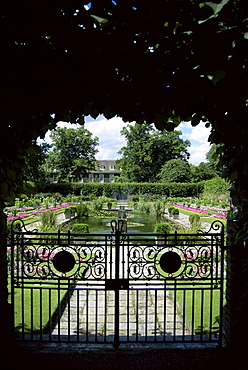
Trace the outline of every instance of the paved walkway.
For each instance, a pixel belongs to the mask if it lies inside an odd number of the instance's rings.
[[[174,301],[172,291],[165,292],[161,288],[157,290],[145,289],[143,287],[132,289],[127,291],[121,290],[119,298],[119,329],[120,341],[158,341],[171,340],[175,339],[180,340],[184,337],[191,335],[189,326],[183,319]],[[71,340],[99,342],[112,342],[114,338],[115,304],[115,300],[114,291],[96,290],[83,290],[78,283],[70,299],[70,304],[67,304],[60,321],[52,332],[52,336],[57,338],[60,333],[61,339],[66,340],[70,337]]]

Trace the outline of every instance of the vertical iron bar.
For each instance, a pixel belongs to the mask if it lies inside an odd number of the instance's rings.
[[[213,307],[213,285],[211,281],[210,292],[210,308],[209,313],[210,311],[209,326],[209,341],[211,341],[212,337],[212,323]]]
[[[186,306],[186,291],[184,288],[183,293],[183,326],[182,341],[186,340],[185,339],[185,334],[186,318],[186,314],[185,310]]]
[[[127,293],[127,342],[129,342],[129,336],[130,332],[129,334],[130,317],[130,291],[128,288]]]
[[[30,299],[30,310],[31,316],[30,314],[31,318],[31,340],[33,340],[33,313],[34,315],[33,310],[33,289],[31,286],[30,291],[31,296]]]
[[[147,336],[148,332],[147,334],[148,318],[148,289],[146,289],[145,305],[145,341],[147,341]]]
[[[200,338],[201,342],[203,338],[204,324],[204,288],[203,288],[199,290],[199,293],[201,293],[201,330]]]
[[[155,299],[154,306],[155,304],[154,311],[154,324],[155,322],[154,331],[154,336],[155,334],[154,340],[156,343],[157,339],[157,290],[154,291],[155,295]]]
[[[211,341],[212,337],[212,324],[213,306],[213,295],[214,277],[214,269],[215,265],[214,258],[214,250],[213,237],[211,237],[211,274],[210,291],[210,307],[209,328],[209,341]],[[216,255],[215,260],[217,257]]]
[[[136,342],[138,342],[138,331],[139,327],[138,320],[139,322],[138,317],[138,308],[139,310],[138,305],[139,295],[139,291],[137,288],[136,293]]]
[[[20,250],[21,256],[21,261],[20,263],[19,256],[19,242],[17,243],[17,247],[16,251],[17,255],[17,276],[18,280],[21,279],[22,298],[22,339],[24,339],[25,335],[24,336],[25,318],[24,311],[25,307],[24,306],[25,297],[24,288],[25,290],[24,283],[24,271],[23,267],[24,265],[23,260],[24,256],[23,255],[24,249],[24,245],[23,234],[21,234],[21,252]],[[21,264],[21,269],[20,268],[19,264]],[[21,271],[21,275],[20,272],[20,270]]]
[[[43,314],[42,309],[42,289],[41,287],[39,288],[40,294],[40,340],[42,340],[42,312]]]
[[[223,299],[224,279],[224,225],[222,225],[222,227],[220,235],[220,246],[221,264],[220,283],[220,311],[219,330],[219,346],[222,347],[222,342],[223,332],[222,334],[223,328]]]
[[[173,339],[175,342],[176,336],[176,324],[177,326],[176,320],[177,322],[176,317],[177,312],[176,309],[177,309],[176,304],[177,287],[176,283],[177,283],[175,279],[174,282],[174,318],[173,333]]]
[[[22,294],[21,308],[22,316],[22,339],[24,339],[24,292],[23,279],[22,281],[22,286],[21,284]]]
[[[10,254],[11,260],[11,301],[12,325],[13,329],[15,329],[15,307],[14,286],[14,260],[15,262],[14,253],[14,232],[12,228],[11,229],[11,256]],[[15,330],[12,330],[12,343],[16,342],[15,341],[14,334]]]
[[[193,287],[192,292],[192,336],[191,334],[192,338],[192,342],[194,339],[194,307],[195,303],[194,305],[195,297],[195,291]]]
[[[76,313],[77,317],[77,342],[79,342],[79,329],[80,331],[79,324],[79,294],[80,290],[78,289],[76,289],[77,295],[77,315]]]
[[[164,324],[163,324],[164,326],[163,341],[166,341],[166,321],[167,309],[166,305],[167,307],[167,301],[166,303],[167,298],[166,296],[167,292],[166,287],[166,279],[164,279]]]
[[[67,289],[68,293],[67,303],[68,309],[68,319],[67,317],[68,325],[68,342],[70,342],[70,293],[71,295],[70,288],[70,282],[68,278],[68,285]]]
[[[58,302],[58,342],[60,342],[60,315],[61,317],[60,312],[61,308],[60,301],[60,279],[58,279],[58,292],[57,296]]]
[[[99,342],[98,341],[98,334],[97,336],[98,332],[98,291],[96,288],[95,292],[96,294],[95,298],[96,296],[95,303],[95,343]]]
[[[110,269],[109,276],[108,278],[112,279],[113,277],[113,248],[112,243],[110,240],[109,253],[110,251],[109,261]],[[106,238],[106,251],[108,247],[107,240],[107,236]]]
[[[118,348],[119,346],[119,285],[118,287],[119,279],[119,256],[120,238],[120,234],[121,234],[119,230],[116,230],[115,235],[115,239],[116,243],[115,244],[115,278],[116,282],[115,297],[115,323],[114,342],[114,348]]]
[[[49,314],[48,318],[49,328],[49,341],[51,341],[51,318],[52,320],[51,313],[51,300],[52,288],[49,287],[48,289],[49,303],[48,302],[49,306]]]
[[[89,319],[89,291],[87,288],[86,293],[86,342],[90,341],[89,340],[88,332],[89,326],[89,321],[88,323]]]
[[[105,288],[104,294],[105,292],[104,305],[104,341],[106,344],[107,336],[107,312],[108,314],[107,309],[107,292]]]

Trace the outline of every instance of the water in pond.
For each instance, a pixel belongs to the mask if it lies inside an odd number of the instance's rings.
[[[154,226],[157,222],[162,222],[157,220],[155,215],[151,214],[141,213],[132,213],[127,219],[127,233],[148,232],[153,232]],[[112,219],[118,219],[114,217],[112,218],[89,217],[85,218],[72,220],[69,224],[65,225],[70,229],[74,223],[86,223],[89,225],[89,229],[90,233],[108,233],[112,231],[110,223]]]

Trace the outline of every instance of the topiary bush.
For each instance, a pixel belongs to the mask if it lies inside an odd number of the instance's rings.
[[[172,215],[172,212],[175,208],[176,207],[170,206],[168,208],[169,215]]]
[[[201,224],[200,223],[200,216],[196,214],[191,214],[189,217],[189,221],[192,226],[197,225]]]
[[[171,230],[170,225],[167,223],[158,223],[154,225],[154,231],[152,232],[157,233],[165,233],[165,232],[169,233]]]
[[[64,210],[64,214],[72,214],[76,213],[76,207],[74,206],[68,206],[70,207],[66,207]]]
[[[177,208],[173,208],[175,209],[172,209],[171,214],[174,219],[178,219],[179,217],[179,210]]]
[[[84,223],[75,223],[72,227],[71,232],[74,233],[89,233],[89,225]]]

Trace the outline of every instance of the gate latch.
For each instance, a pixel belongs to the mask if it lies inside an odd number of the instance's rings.
[[[105,282],[105,289],[108,290],[128,290],[129,288],[129,279],[106,279]]]

